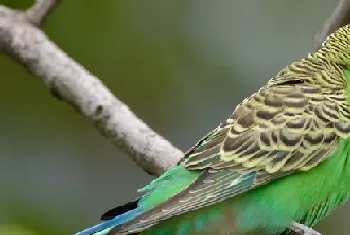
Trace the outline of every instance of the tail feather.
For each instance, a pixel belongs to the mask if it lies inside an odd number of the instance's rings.
[[[129,211],[120,215],[119,215],[112,219],[105,221],[94,226],[90,228],[84,230],[73,235],[107,235],[110,230],[116,226],[123,224],[131,220],[137,216],[138,215],[143,213],[144,211],[145,210],[139,207],[137,208]]]
[[[108,211],[101,216],[103,222],[73,235],[106,235],[114,228],[122,229],[120,234],[137,234],[149,228],[154,223],[147,223],[137,226],[133,226],[133,220],[137,217],[158,206],[188,187],[200,174],[200,172],[188,171],[181,166],[178,166],[166,172],[161,176],[153,181],[147,186],[140,190],[142,196],[136,200],[119,207],[114,208]],[[125,228],[125,224],[129,224]]]
[[[138,206],[139,199],[136,199],[136,200],[129,202],[121,206],[118,206],[114,208],[109,210],[103,214],[102,215],[100,219],[103,221],[107,221],[113,219],[118,216],[132,210],[136,209]]]

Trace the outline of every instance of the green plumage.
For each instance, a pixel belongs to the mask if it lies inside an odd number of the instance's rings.
[[[287,228],[293,221],[313,226],[348,198],[350,190],[350,166],[349,162],[350,144],[350,74],[350,26],[346,25],[328,38],[320,50],[297,62],[293,63],[282,70],[257,92],[238,105],[231,116],[189,150],[176,168],[170,170],[141,190],[141,197],[133,209],[116,213],[112,219],[78,234],[100,234],[119,235],[126,234],[157,235],[228,234],[235,235],[286,234],[291,231]]]

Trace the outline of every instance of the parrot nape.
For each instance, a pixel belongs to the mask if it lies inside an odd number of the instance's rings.
[[[77,235],[122,235],[129,234],[152,235],[167,235],[222,234],[232,235],[295,234],[298,229],[305,230],[313,226],[348,199],[350,190],[350,25],[346,25],[329,36],[319,50],[298,61],[291,64],[283,69],[254,94],[244,100],[235,109],[231,116],[203,138],[185,154],[176,167],[169,170],[140,190],[141,196],[134,201],[106,212],[102,217],[103,222],[76,234]],[[319,234],[310,229],[303,234]]]

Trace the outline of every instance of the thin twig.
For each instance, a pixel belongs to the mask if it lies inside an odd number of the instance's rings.
[[[132,113],[126,105],[115,97],[105,85],[97,78],[72,59],[47,38],[44,32],[23,17],[23,13],[0,6],[0,49],[19,62],[34,75],[39,78],[54,95],[70,104],[82,115],[92,122],[101,133],[131,156],[131,158],[147,172],[155,175],[159,175],[168,169],[174,166],[182,156],[182,152],[176,148],[168,141],[156,133]],[[34,10],[32,8],[28,11],[37,12],[45,12],[38,9]]]
[[[62,0],[36,0],[36,1],[33,6],[24,12],[24,16],[28,22],[30,22],[34,25],[39,26],[37,27],[42,27],[47,17],[56,7],[61,1]]]
[[[331,15],[325,22],[322,26],[318,33],[315,35],[314,40],[314,44],[313,48],[315,51],[319,49],[320,48],[322,43],[326,38],[329,35],[335,31],[339,28],[345,25],[350,23],[350,0],[339,0],[337,5],[335,9],[332,13]]]
[[[289,229],[300,235],[322,235],[322,234],[314,230],[313,229],[308,227],[303,224],[301,224],[296,222],[292,222],[292,223],[289,227]]]

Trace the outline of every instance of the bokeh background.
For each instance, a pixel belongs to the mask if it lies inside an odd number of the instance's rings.
[[[50,17],[45,27],[48,36],[72,57],[97,76],[144,121],[182,150],[188,149],[201,137],[229,115],[235,106],[244,98],[255,91],[284,66],[306,55],[312,49],[313,37],[335,6],[336,0],[321,1],[317,0],[266,0],[262,1],[252,0],[239,1],[219,0],[176,0],[171,1],[155,0],[142,1],[124,0],[78,0],[72,1],[65,0]],[[135,165],[126,155],[99,134],[95,128],[68,105],[54,98],[35,76],[31,76],[22,66],[0,53],[0,75],[1,79],[0,96],[0,234],[25,235],[49,234],[54,235],[70,234],[97,222],[100,214],[111,207],[124,203],[136,197],[136,190],[149,182],[152,178]],[[349,234],[350,228],[348,221],[350,207],[347,203],[343,208],[336,211],[317,227],[324,235]],[[32,4],[30,0],[0,0],[0,4],[24,10]]]

